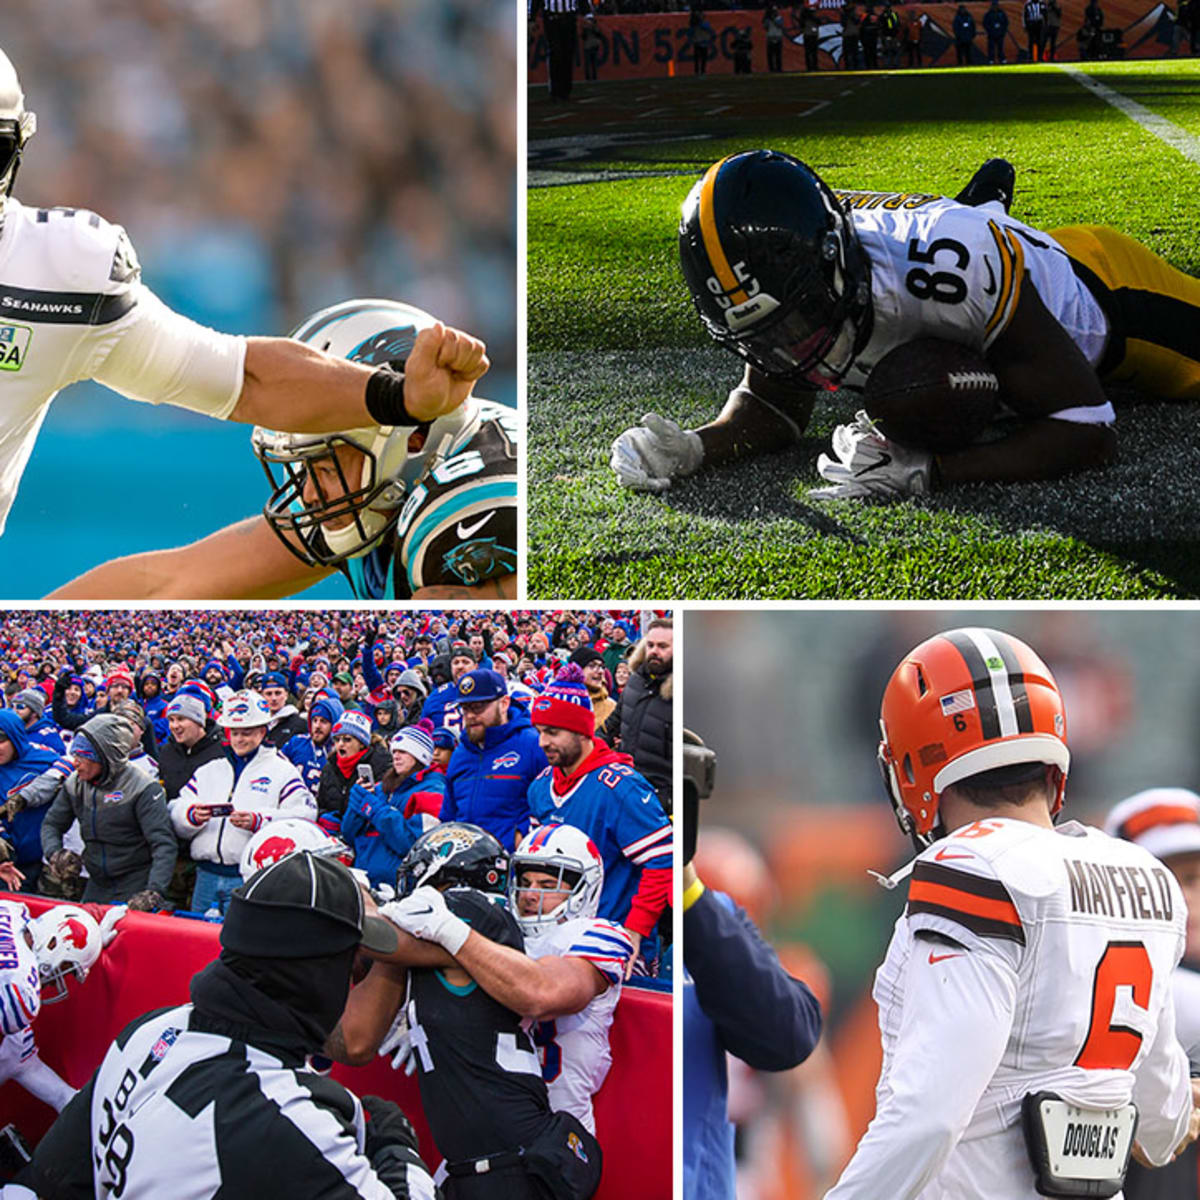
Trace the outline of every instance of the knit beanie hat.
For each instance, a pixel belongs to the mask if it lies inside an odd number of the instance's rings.
[[[534,725],[567,729],[589,738],[594,738],[595,716],[582,669],[577,665],[570,662],[531,704],[531,720]]]
[[[355,738],[365,746],[369,747],[371,743],[371,731],[369,719],[362,713],[355,711],[346,711],[334,726],[331,732],[331,736],[347,735]]]
[[[423,766],[431,765],[434,746],[432,731],[432,722],[422,721],[414,725],[405,727],[392,737],[389,744],[392,751],[407,752]]]
[[[44,714],[46,699],[44,693],[38,689],[30,688],[19,691],[13,699],[13,706],[22,705],[29,708],[39,718]]]
[[[199,696],[189,693],[177,694],[166,707],[166,717],[178,716],[193,722],[203,728],[206,723],[207,712],[205,704]]]

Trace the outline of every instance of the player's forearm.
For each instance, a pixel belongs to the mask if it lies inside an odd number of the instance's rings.
[[[342,1017],[328,1038],[324,1048],[327,1056],[346,1065],[364,1065],[374,1057],[387,1034],[404,998],[407,974],[405,968],[377,961],[360,983],[351,989]]]
[[[305,344],[285,338],[248,338],[246,352],[243,389],[231,415],[232,420],[298,433],[319,433],[379,425],[366,408],[366,385],[374,369],[323,353]]]
[[[1040,419],[1023,426],[1006,438],[937,457],[936,462],[940,484],[945,486],[971,482],[1017,482],[1050,479],[1104,465],[1115,457],[1117,446],[1115,433],[1110,426],[1085,424],[1053,419]]]
[[[704,464],[714,465],[747,455],[781,450],[795,443],[806,428],[814,402],[812,394],[800,391],[747,368],[742,383],[730,392],[728,399],[717,418],[696,430],[704,449]]]
[[[576,1011],[584,1005],[570,1006],[577,999],[569,989],[560,985],[569,982],[551,968],[555,964],[562,966],[560,960],[535,960],[520,952],[492,941],[472,931],[456,956],[458,962],[487,993],[506,1007],[526,1018],[539,1019]]]

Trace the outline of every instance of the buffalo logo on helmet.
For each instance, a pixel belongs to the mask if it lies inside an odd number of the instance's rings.
[[[296,842],[291,838],[280,836],[274,836],[265,840],[258,848],[253,857],[254,866],[259,869],[272,865],[298,849]]]

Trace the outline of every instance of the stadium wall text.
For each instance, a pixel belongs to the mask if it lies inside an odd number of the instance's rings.
[[[598,55],[598,79],[603,80],[693,74],[692,32],[687,12],[658,14],[598,16],[596,24],[601,40]],[[1101,0],[1107,44],[1097,57],[1157,58],[1171,56],[1177,49],[1175,12],[1165,4],[1136,0]],[[707,66],[710,73],[734,73],[734,43],[739,31],[749,31],[752,42],[751,62],[753,73],[767,72],[762,10],[706,11],[705,15],[716,35]],[[957,62],[951,29],[957,3],[896,5],[902,27],[914,12],[924,18],[921,43],[923,66],[950,67]],[[1081,57],[1079,36],[1087,0],[1064,0],[1062,25],[1055,57],[1057,61],[1078,61]],[[842,65],[841,8],[822,3],[824,22],[820,38],[819,70],[839,69]],[[1001,5],[1010,19],[1005,48],[1008,63],[1029,61],[1021,19],[1022,3],[1010,0]],[[783,71],[803,71],[805,63],[802,37],[789,9],[784,9]],[[546,41],[537,24],[530,29],[528,83],[547,82]],[[969,5],[978,29],[971,56],[972,64],[986,64],[986,39],[981,22],[988,5],[976,2]],[[582,79],[582,45],[576,47],[576,79]]]

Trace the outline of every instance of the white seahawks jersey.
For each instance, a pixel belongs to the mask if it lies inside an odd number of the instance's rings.
[[[542,1063],[552,1109],[570,1112],[595,1134],[592,1098],[604,1082],[611,1064],[609,1033],[621,991],[625,964],[632,953],[632,943],[623,926],[600,918],[574,918],[554,927],[549,933],[525,940],[525,952],[534,959],[550,955],[584,958],[600,971],[610,985],[576,1014],[539,1022],[532,1031]]]
[[[1077,1105],[1113,1110],[1133,1100],[1139,1109],[1138,1139],[1154,1162],[1165,1163],[1185,1131],[1190,1107],[1187,1060],[1175,1037],[1171,979],[1184,948],[1185,902],[1173,875],[1143,849],[1072,822],[1052,830],[1017,820],[987,819],[966,826],[923,852],[914,866],[906,912],[899,920],[875,985],[884,1055],[874,1120],[830,1199],[886,1196],[933,1200],[1036,1200],[1034,1177],[1021,1130],[1021,1101],[1026,1094],[1048,1090]]]
[[[172,312],[141,283],[138,259],[123,229],[86,210],[26,208],[10,197],[4,204],[0,236],[0,533],[3,527],[51,400],[60,389],[77,380],[94,379],[138,400],[173,403],[218,417],[229,416],[241,391],[245,340],[204,328]]]
[[[871,263],[874,321],[871,338],[846,377],[847,385],[861,389],[874,366],[893,348],[920,337],[937,337],[985,352],[1010,323],[1023,288],[1033,283],[1042,301],[1094,367],[1101,361],[1108,335],[1108,322],[1087,286],[1076,276],[1066,252],[1049,235],[1005,214],[999,202],[971,208],[948,198],[919,194],[838,191]]]

